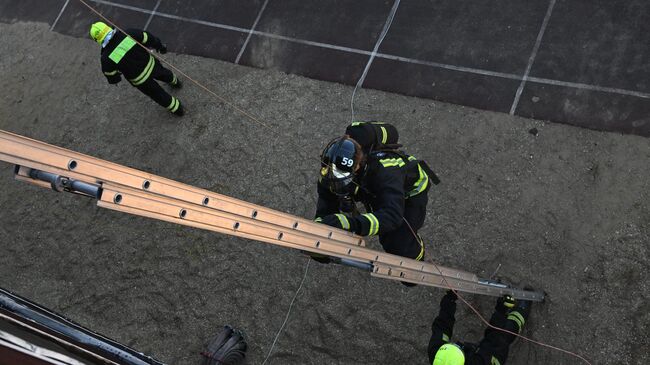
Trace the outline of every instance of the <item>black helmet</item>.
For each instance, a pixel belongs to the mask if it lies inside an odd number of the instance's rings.
[[[349,195],[354,189],[353,180],[355,176],[355,172],[361,162],[360,160],[361,152],[358,148],[358,145],[351,139],[346,136],[334,139],[326,146],[321,155],[321,177],[323,182],[329,188],[331,192],[337,195]]]

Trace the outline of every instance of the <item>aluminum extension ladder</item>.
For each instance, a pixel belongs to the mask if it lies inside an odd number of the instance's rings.
[[[305,219],[130,168],[0,130],[0,160],[16,165],[14,178],[43,187],[85,195],[95,198],[99,207],[198,228],[337,258],[340,263],[368,270],[372,276],[442,288],[453,288],[458,291],[492,296],[511,295],[519,299],[543,301],[544,292],[518,289],[502,283],[480,278],[471,273],[425,262],[410,259],[367,248],[362,237]]]

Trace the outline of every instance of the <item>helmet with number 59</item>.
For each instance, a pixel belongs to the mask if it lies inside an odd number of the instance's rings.
[[[349,195],[354,189],[353,181],[356,173],[361,167],[364,156],[360,145],[355,141],[347,136],[343,136],[330,141],[321,154],[321,180],[329,189],[333,193],[340,196]]]

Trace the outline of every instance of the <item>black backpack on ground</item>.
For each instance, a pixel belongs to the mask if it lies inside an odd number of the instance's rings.
[[[246,353],[247,347],[247,343],[242,332],[226,325],[207,345],[207,350],[201,353],[204,357],[203,365],[241,365],[245,364]]]

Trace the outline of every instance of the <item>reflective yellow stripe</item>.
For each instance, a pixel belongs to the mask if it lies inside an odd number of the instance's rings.
[[[148,34],[145,32],[143,32],[143,39],[142,43],[145,44],[146,44],[146,43],[148,39]]]
[[[314,221],[315,222],[322,222],[322,218],[321,217],[317,217]]]
[[[518,325],[519,329],[520,332],[525,323],[525,319],[523,317],[520,313],[516,311],[511,311],[513,312],[510,312],[507,318],[507,319],[515,321]]]
[[[416,261],[420,261],[423,259],[425,251],[424,246],[424,244],[422,238],[418,235],[417,234],[417,238],[421,248],[419,255],[415,258]]]
[[[429,178],[425,171],[423,170],[419,164],[418,163],[419,178],[414,184],[414,189],[407,193],[407,197],[411,197],[418,194],[423,191],[427,188],[429,182]]]
[[[379,227],[379,223],[376,217],[371,213],[364,213],[366,214],[361,214],[369,221],[370,225],[368,235],[375,235],[378,233]]]
[[[172,97],[170,104],[167,108],[167,109],[171,110],[175,105],[176,100],[175,97]]]
[[[396,166],[401,167],[405,165],[405,162],[400,158],[394,158],[390,159],[383,159],[379,161],[384,167],[391,167]]]
[[[172,97],[172,101],[168,107],[168,108],[172,113],[178,110],[179,106],[180,106],[180,102],[174,97]]]
[[[443,333],[442,338],[442,339],[444,342],[448,342],[450,341],[450,337],[447,334]]]
[[[341,226],[344,230],[348,230],[350,227],[349,221],[348,220],[346,216],[342,214],[335,214],[336,216],[339,220],[341,224]]]
[[[491,365],[501,365],[500,361],[496,358],[497,357],[492,356],[491,361]]]
[[[111,53],[108,57],[113,60],[117,65],[125,55],[136,43],[133,39],[128,36],[122,40],[118,45]]]
[[[112,76],[117,74],[118,72],[116,69],[115,71],[109,72],[105,72],[103,73],[107,76]]]
[[[133,85],[136,86],[141,84],[145,82],[150,76],[153,70],[155,63],[154,57],[150,55],[148,64],[147,65],[141,74],[134,79],[130,80]]]
[[[382,144],[385,144],[387,140],[388,134],[387,136],[387,132],[385,128],[386,127],[380,126],[380,128],[382,132]]]

